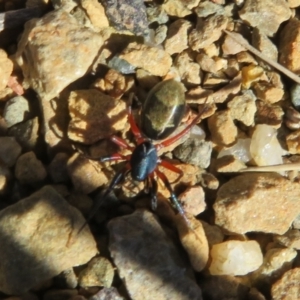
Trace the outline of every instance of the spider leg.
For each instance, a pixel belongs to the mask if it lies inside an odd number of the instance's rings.
[[[156,181],[154,177],[154,173],[153,173],[148,176],[150,190],[151,204],[151,208],[154,212],[157,208],[157,194],[158,186]]]
[[[161,159],[161,162],[160,160],[159,165],[163,166],[163,167],[172,171],[175,173],[177,173],[181,178],[183,175],[183,171],[172,164],[165,160]]]
[[[95,215],[98,210],[101,206],[109,194],[114,188],[114,187],[124,179],[126,175],[130,170],[130,166],[128,162],[125,167],[115,174],[111,182],[101,198],[96,204],[90,212],[85,222],[79,230],[78,233],[79,234],[82,230],[90,221]]]
[[[109,156],[100,157],[99,160],[101,162],[115,161],[122,160],[128,161],[130,159],[131,155],[126,155],[126,156],[119,153],[115,153]]]
[[[169,181],[165,175],[165,174],[158,170],[158,167],[155,171],[158,177],[162,180],[169,191],[170,193],[170,199],[177,210],[181,216],[182,216],[186,223],[189,228],[193,228],[191,226],[191,224],[186,215],[176,195],[173,190]]]
[[[123,139],[115,135],[114,135],[110,137],[110,140],[117,145],[121,147],[126,149],[133,150],[134,148],[128,145],[128,143]]]

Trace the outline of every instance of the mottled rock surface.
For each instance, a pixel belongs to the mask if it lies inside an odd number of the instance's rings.
[[[78,236],[77,234],[80,227],[84,223],[84,219],[77,209],[71,206],[54,190],[50,187],[46,186],[37,192],[15,204],[8,207],[0,212],[0,229],[1,233],[0,237],[1,241],[0,256],[0,290],[9,294],[21,294],[27,291],[34,286],[51,278],[57,275],[64,270],[76,265],[80,265],[85,263],[97,253],[96,244],[87,226]]]

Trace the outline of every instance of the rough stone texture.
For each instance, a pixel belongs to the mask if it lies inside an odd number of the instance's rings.
[[[199,18],[197,24],[196,29],[192,30],[189,36],[189,44],[192,50],[196,51],[200,49],[204,48],[208,46],[219,39],[223,32],[222,30],[226,29],[228,19],[223,16],[217,15],[208,18],[203,21]]]
[[[171,24],[168,29],[168,32],[166,40],[164,44],[165,50],[171,55],[176,54],[174,53],[179,53],[188,48],[188,32],[192,25],[189,21],[182,19],[178,19]]]
[[[216,74],[216,73],[222,69],[226,69],[227,65],[227,60],[222,58],[213,57],[213,58],[210,57],[204,53],[201,53],[197,55],[196,60],[199,64],[202,70],[208,72]]]
[[[258,231],[269,233],[273,233],[284,234],[289,228],[293,221],[300,212],[300,204],[298,200],[300,196],[300,187],[298,183],[293,183],[276,173],[263,173],[259,174],[245,174],[234,178],[230,180],[221,187],[218,192],[216,201],[213,207],[216,215],[215,223],[220,226],[232,232],[243,234],[247,232]]]
[[[286,136],[286,141],[288,148],[289,153],[292,154],[300,154],[300,129],[293,132]]]
[[[162,76],[166,75],[170,68],[172,64],[172,60],[169,54],[163,50],[155,47],[151,47],[143,44],[131,43],[122,51],[119,57],[120,58],[126,61],[137,68],[142,68],[152,74],[158,76]]]
[[[230,101],[228,102],[227,107],[229,108],[231,116],[235,120],[241,121],[244,125],[249,126],[251,126],[254,122],[254,117],[257,109],[256,106],[255,101],[255,97],[251,91],[247,91],[242,94],[243,95],[236,96]]]
[[[89,300],[124,300],[124,297],[121,297],[118,291],[115,287],[113,287],[107,288],[105,287],[102,289],[97,293],[96,294],[89,298]],[[71,300],[73,300],[72,298]]]
[[[246,165],[240,160],[232,155],[226,155],[217,159],[217,160],[215,163],[215,167],[218,173],[228,173],[237,172],[241,170],[242,169],[246,168]]]
[[[231,116],[230,110],[222,110],[224,111],[219,111],[217,112],[212,116],[208,119],[208,125],[210,132],[212,136],[212,140],[217,144],[222,145],[229,145],[235,141],[237,137],[237,133],[238,133],[236,125],[235,125]]]
[[[256,123],[259,124],[266,124],[272,126],[278,129],[281,125],[284,113],[284,112],[281,106],[277,105],[273,105],[262,101],[256,101],[257,108],[256,119]]]
[[[7,167],[11,167],[16,163],[17,159],[21,153],[22,150],[20,146],[14,137],[0,137],[0,159]]]
[[[192,14],[192,9],[198,5],[200,1],[201,0],[166,0],[162,6],[164,10],[169,15],[179,17],[184,17],[188,15]]]
[[[0,49],[0,63],[1,67],[0,72],[0,91],[4,90],[6,87],[8,83],[10,75],[11,75],[13,69],[13,65],[12,61],[8,58],[6,52],[2,49]]]
[[[37,192],[13,205],[10,206],[0,212],[0,229],[1,233],[0,237],[1,241],[0,256],[0,290],[9,294],[21,294],[40,283],[45,281],[57,275],[66,269],[86,263],[92,257],[97,253],[96,244],[87,225],[78,236],[78,231],[85,221],[81,214],[76,209],[71,206],[54,190],[51,187],[47,186]]]
[[[273,285],[271,291],[272,299],[275,300],[292,300],[299,299],[300,297],[300,288],[299,284],[300,278],[300,268],[295,268],[285,272],[285,273],[280,280],[279,280],[274,284]]]
[[[300,250],[300,231],[296,229],[291,229],[282,235],[278,235],[274,237],[274,240],[279,243],[285,246],[285,247],[292,248],[299,250]]]
[[[177,219],[176,225],[178,232],[180,241],[183,247],[186,251],[189,257],[190,262],[193,268],[197,273],[203,270],[207,264],[209,257],[209,247],[207,238],[201,222],[193,218],[189,218],[191,225],[192,229],[188,229],[185,220],[181,217]]]
[[[211,250],[210,255],[212,259],[209,268],[210,273],[213,275],[245,275],[256,270],[260,267],[263,262],[263,255],[260,248],[259,244],[255,241],[242,241],[231,240],[218,244],[213,245]]]
[[[201,220],[202,225],[205,232],[205,233],[209,246],[210,247],[216,244],[223,242],[224,238],[224,235],[222,231],[219,226],[209,224],[204,221]]]
[[[291,12],[286,1],[282,0],[266,0],[262,1],[258,0],[246,0],[244,6],[239,12],[240,18],[251,25],[252,27],[256,27],[260,29],[260,31],[268,36],[273,36],[277,31],[280,24],[290,18]]]
[[[283,96],[284,96],[284,92],[283,88],[279,88],[269,83],[261,82],[254,84],[254,87],[255,93],[258,99],[265,101],[272,104],[282,100]]]
[[[37,159],[35,153],[31,151],[23,154],[19,157],[16,163],[15,170],[15,176],[19,181],[21,184],[34,186],[43,182],[47,175],[46,170],[41,161]]]
[[[222,45],[222,48],[223,54],[228,55],[234,55],[243,51],[246,51],[246,49],[233,39],[231,36],[227,35],[226,34],[224,41]]]
[[[96,90],[91,89],[89,90],[82,90],[72,91],[69,98],[69,111],[71,118],[71,120],[69,124],[68,133],[69,138],[75,141],[87,144],[92,144],[101,139],[107,138],[118,131],[121,131],[124,127],[127,120],[126,104],[123,101],[115,99]]]
[[[148,31],[148,23],[146,11],[146,7],[143,1],[137,0],[119,0],[115,1],[104,1],[103,3],[105,6],[105,12],[111,24],[118,30],[128,30],[137,35],[146,35]]]
[[[67,166],[68,172],[73,184],[73,185],[78,192],[81,192],[86,194],[90,193],[99,187],[102,186],[108,182],[108,178],[106,174],[101,171],[100,165],[95,162],[90,161],[86,158],[77,153],[75,153],[68,161]]]
[[[182,300],[195,299],[202,299],[201,291],[195,282],[187,276],[185,268],[174,246],[168,238],[151,212],[140,210],[136,210],[133,214],[113,219],[108,224],[110,239],[109,249],[120,276],[125,284],[130,297],[137,300],[141,299],[145,300],[150,299],[178,299]]]
[[[19,43],[18,50],[16,54],[17,60],[22,69],[25,79],[44,101],[52,99],[56,96],[69,84],[84,75],[95,59],[103,42],[102,36],[87,28],[80,25],[73,16],[62,10],[56,10],[47,14],[42,19],[34,19],[26,23],[25,30]]]
[[[84,288],[96,286],[103,287],[110,287],[112,283],[114,275],[114,269],[112,265],[109,260],[103,257],[95,257],[89,262],[87,267],[79,273],[79,285]]]
[[[279,63],[281,64],[293,72],[300,75],[300,54],[299,56],[300,50],[300,22],[297,18],[293,18],[286,24],[281,33],[279,45]]]

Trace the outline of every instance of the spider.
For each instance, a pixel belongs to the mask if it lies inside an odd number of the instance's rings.
[[[161,149],[174,143],[189,132],[193,126],[200,121],[203,111],[202,110],[191,123],[180,132],[173,136],[169,137],[172,132],[177,128],[181,121],[185,110],[185,102],[184,89],[181,83],[171,79],[162,82],[158,84],[150,91],[141,111],[141,130],[137,125],[132,114],[131,105],[127,109],[130,127],[136,143],[135,147],[130,146],[125,140],[115,135],[109,138],[111,141],[121,147],[130,150],[132,154],[126,155],[119,153],[115,153],[109,156],[100,158],[100,162],[115,161],[126,161],[124,168],[115,174],[111,182],[93,211],[86,221],[88,222],[101,205],[105,199],[118,183],[119,184],[129,172],[133,180],[138,181],[145,181],[149,189],[151,200],[151,207],[154,211],[157,207],[157,184],[155,176],[161,179],[170,193],[170,199],[173,205],[190,228],[190,223],[183,209],[166,176],[159,168],[160,165],[182,176],[182,171],[171,163],[159,157],[158,152]],[[163,140],[158,142],[154,144],[154,140]],[[129,97],[133,98],[133,94]]]

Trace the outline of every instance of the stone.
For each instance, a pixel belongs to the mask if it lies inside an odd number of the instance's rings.
[[[193,269],[197,272],[201,272],[206,266],[208,262],[209,258],[209,247],[205,232],[202,225],[200,221],[193,218],[189,218],[190,226],[191,224],[192,229],[187,228],[186,221],[181,217],[177,218],[176,226],[179,236],[180,241],[183,247],[187,253],[191,264]]]
[[[300,50],[299,46],[300,36],[300,22],[297,18],[292,18],[284,27],[281,32],[280,38],[279,49],[279,63],[293,72],[299,75],[300,65],[300,54],[299,56]]]
[[[151,212],[143,210],[136,210],[133,214],[112,219],[108,224],[108,228],[110,237],[109,246],[110,254],[118,270],[119,275],[125,284],[129,297],[138,300],[159,299],[202,299],[201,292],[195,281],[188,276],[186,270],[176,249]]]
[[[118,57],[126,61],[137,68],[141,68],[156,76],[165,76],[170,69],[172,64],[172,60],[169,54],[163,50],[156,47],[146,46],[148,45],[134,43],[130,43],[121,53]]]
[[[19,144],[14,137],[0,137],[0,159],[7,167],[11,167],[14,166],[22,150]]]
[[[230,240],[225,242],[218,244],[213,245],[210,253],[212,260],[210,265],[209,270],[212,275],[245,275],[249,273],[254,271],[260,267],[263,261],[263,256],[259,244],[255,241],[242,241]]]
[[[191,15],[192,13],[192,9],[196,7],[199,4],[200,0],[187,0],[189,1],[183,0],[168,0],[163,3],[162,7],[167,14],[172,16],[176,16],[177,17],[182,18],[188,15]]]
[[[223,59],[224,60],[217,60],[216,58],[212,58],[205,54],[205,53],[201,53],[197,55],[196,60],[200,66],[203,71],[208,72],[215,74],[219,71],[224,68],[226,68],[226,65],[227,61]]]
[[[224,41],[222,45],[222,50],[224,55],[234,55],[246,50],[243,46],[230,36],[228,35],[226,35]]]
[[[206,18],[203,22],[200,18],[198,19],[196,29],[193,29],[189,35],[189,44],[191,48],[195,51],[205,48],[219,39],[223,33],[223,30],[227,27],[228,19],[225,17],[220,15],[217,15]]]
[[[46,169],[40,160],[38,160],[34,152],[30,151],[21,155],[18,159],[16,163],[15,170],[15,176],[19,181],[21,184],[35,186],[41,184],[45,179],[47,175]]]
[[[72,192],[71,193],[67,198],[68,203],[77,208],[84,216],[88,216],[91,211],[93,205],[93,201],[88,195],[81,193],[80,193],[76,190]]]
[[[204,18],[214,14],[224,14],[224,7],[216,3],[215,3],[208,1],[201,1],[198,6],[194,9],[195,12],[199,18]]]
[[[224,239],[224,235],[222,231],[219,226],[209,224],[202,220],[200,220],[202,224],[205,233],[206,239],[207,237],[208,244],[210,248],[215,244],[217,244],[222,243]]]
[[[276,235],[273,240],[284,246],[288,248],[292,248],[298,250],[300,250],[300,231],[296,229],[289,229],[285,234],[281,235]]]
[[[294,107],[299,111],[300,111],[300,84],[293,84],[291,88],[290,89],[290,95],[291,101]]]
[[[55,183],[67,183],[69,179],[67,168],[67,162],[69,158],[69,154],[62,152],[58,152],[54,157],[48,166],[48,171],[52,181]]]
[[[193,138],[191,137],[188,139],[182,144],[175,148],[174,153],[175,157],[186,163],[193,164],[200,167],[201,168],[207,168],[210,164],[212,149],[212,147],[211,142],[206,142],[205,140],[198,138]]]
[[[101,168],[98,163],[98,165],[94,164],[86,158],[82,156],[78,153],[75,153],[68,161],[67,166],[68,172],[71,179],[74,187],[76,191],[81,192],[85,194],[88,194],[107,183],[108,183],[108,179],[107,175],[103,172],[101,172]]]
[[[124,300],[124,297],[121,297],[118,291],[115,287],[111,287],[109,288],[105,287],[102,289],[94,295],[88,299],[91,300]]]
[[[255,101],[256,100],[254,95],[251,91],[247,91],[242,94],[243,95],[236,96],[231,100],[227,103],[227,106],[233,119],[241,122],[245,125],[247,126],[251,126],[254,122],[254,117],[257,110],[256,106]]]
[[[8,128],[11,127],[16,124],[22,122],[28,118],[29,114],[29,104],[27,100],[27,99],[22,96],[18,96],[13,98],[12,98],[6,102],[3,113],[3,116],[5,120],[6,124]]]
[[[267,103],[262,101],[256,101],[257,108],[256,117],[256,123],[259,124],[264,124],[269,125],[275,128],[279,128],[281,126],[284,113],[284,112],[281,106]]]
[[[107,259],[103,257],[94,257],[88,264],[88,266],[80,272],[79,277],[79,285],[84,288],[93,287],[93,286],[106,287],[111,287],[114,276],[114,268],[108,259]]]
[[[98,141],[109,137],[118,131],[121,131],[124,127],[127,121],[127,115],[125,102],[111,97],[99,91],[92,89],[88,90],[82,90],[72,91],[69,98],[69,111],[71,118],[68,130],[68,137],[74,141],[86,144],[92,144]]]
[[[300,6],[300,1],[298,0],[289,0],[287,1],[290,8],[295,8],[299,6]]]
[[[164,24],[168,22],[169,18],[167,14],[161,5],[156,5],[158,6],[149,6],[146,8],[148,23],[151,24],[156,22],[159,24]]]
[[[46,291],[44,295],[43,296],[43,300],[57,300],[70,299],[75,296],[78,295],[78,291],[75,289],[52,289],[47,291]]]
[[[211,135],[213,143],[214,141],[216,144],[223,145],[229,145],[233,143],[236,139],[238,133],[236,125],[235,125],[231,116],[230,110],[226,109],[228,110],[219,111],[217,112],[212,116],[208,119],[208,125]]]
[[[277,300],[290,300],[299,299],[300,295],[300,288],[298,282],[299,284],[300,276],[300,268],[296,268],[286,271],[280,280],[273,284],[271,291],[272,299]]]
[[[1,259],[0,266],[0,290],[8,294],[22,294],[38,284],[47,280],[72,267],[84,264],[92,258],[98,251],[94,240],[87,225],[78,235],[78,231],[85,221],[79,211],[71,206],[56,192],[50,186],[46,186],[41,189],[30,196],[0,211],[1,244],[0,255]],[[14,264],[9,263],[14,260]]]
[[[158,45],[156,46],[163,44],[164,41],[166,40],[168,28],[166,25],[160,25],[160,26],[156,28],[155,32],[154,41],[155,45]]]
[[[188,48],[188,32],[189,30],[192,26],[191,22],[188,21],[183,19],[178,19],[169,26],[167,36],[164,45],[165,50],[171,55],[175,54],[176,53],[180,53],[184,50]]]
[[[272,104],[278,102],[283,99],[284,95],[284,89],[276,87],[273,85],[272,84],[263,82],[259,82],[254,84],[254,90],[257,97],[259,99]]]
[[[72,82],[84,75],[88,69],[93,63],[103,43],[101,35],[88,28],[84,27],[77,22],[75,18],[64,10],[56,10],[47,14],[40,19],[34,19],[26,23],[25,30],[18,45],[18,49],[16,55],[16,59],[23,72],[26,81],[38,94],[43,101],[48,101],[56,96],[67,86]]]
[[[2,49],[0,49],[0,63],[1,67],[0,72],[0,91],[4,90],[6,87],[9,81],[9,79],[13,69],[13,62],[7,57],[7,53]]]
[[[259,231],[267,233],[271,233],[284,234],[289,228],[293,221],[300,212],[300,205],[297,200],[300,195],[300,188],[298,184],[292,182],[276,173],[264,173],[256,174],[252,173],[238,176],[230,180],[221,186],[217,194],[217,198],[213,206],[215,213],[215,224],[231,232],[242,234],[254,231]]]
[[[77,275],[75,273],[73,268],[69,268],[69,269],[62,271],[59,275],[54,278],[54,285],[60,288],[65,289],[74,289],[77,287],[78,283]]]
[[[262,67],[255,65],[251,64],[247,66],[246,66],[241,69],[242,79],[242,84],[244,88],[249,89],[252,84],[253,83],[259,81],[264,74],[264,70]]]
[[[216,164],[215,162],[215,167],[218,173],[231,173],[238,172],[242,169],[245,169],[246,167],[246,166],[243,162],[231,155],[226,155],[217,159]]]
[[[289,19],[291,15],[291,12],[286,1],[282,0],[267,0],[263,1],[255,0],[246,0],[243,8],[239,11],[239,15],[242,20],[249,24],[253,27],[257,27],[260,31],[270,37],[274,36],[277,31],[280,24]]]
[[[292,154],[300,154],[300,129],[297,130],[291,133],[286,136],[286,141],[289,153]]]

